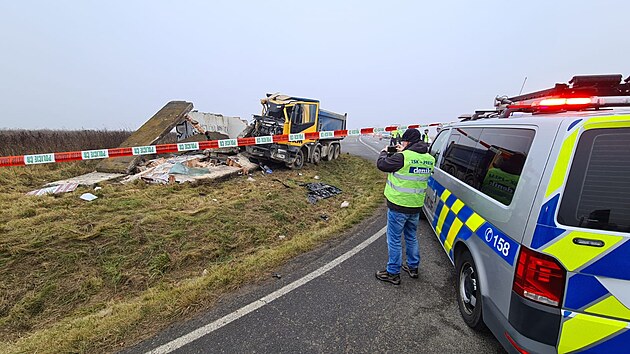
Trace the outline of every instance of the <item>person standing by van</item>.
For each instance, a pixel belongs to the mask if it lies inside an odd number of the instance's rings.
[[[389,154],[385,148],[381,153],[377,162],[377,169],[389,173],[384,192],[388,205],[387,223],[388,262],[386,269],[376,272],[376,279],[400,285],[400,269],[404,270],[413,278],[418,278],[418,269],[420,258],[417,237],[417,225],[419,221],[419,214],[424,203],[425,193],[427,182],[436,161],[428,152],[427,144],[423,144],[421,133],[415,129],[408,129],[402,136],[400,145],[397,145],[398,153]],[[404,233],[407,261],[405,265],[402,264],[402,253],[401,238]]]

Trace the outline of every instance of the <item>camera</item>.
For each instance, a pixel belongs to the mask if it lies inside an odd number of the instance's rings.
[[[396,153],[397,151],[397,147],[395,146],[391,145],[387,147],[387,152],[390,153]]]

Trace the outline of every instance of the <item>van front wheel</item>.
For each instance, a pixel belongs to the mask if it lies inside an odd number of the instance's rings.
[[[456,260],[457,266],[457,296],[460,313],[465,323],[470,327],[476,330],[481,330],[485,327],[482,316],[482,302],[479,278],[475,263],[471,255],[468,251],[464,251]]]

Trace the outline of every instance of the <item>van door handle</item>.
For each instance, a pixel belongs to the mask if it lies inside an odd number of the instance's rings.
[[[605,241],[600,240],[581,238],[575,237],[577,238],[573,238],[573,243],[578,245],[594,247],[602,247],[605,245]]]

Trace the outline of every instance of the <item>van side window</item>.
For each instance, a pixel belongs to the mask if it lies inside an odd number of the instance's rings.
[[[593,229],[623,232],[630,232],[630,183],[628,179],[630,172],[630,128],[619,128],[617,129],[595,129],[584,132],[580,137],[569,173],[558,214],[558,222],[564,225]]]
[[[450,130],[442,130],[435,139],[431,145],[429,149],[429,154],[430,154],[434,157],[436,162],[439,162],[439,158],[441,155],[445,144],[444,144],[449,134]]]
[[[444,158],[440,168],[463,182],[480,191],[486,195],[506,205],[510,205],[535,134],[535,130],[527,129],[501,128],[456,128],[448,142]]]
[[[527,129],[493,128],[485,128],[482,133],[477,148],[484,152],[478,156],[474,186],[488,196],[506,205],[511,203],[535,134],[535,130]]]
[[[482,128],[454,128],[446,146],[443,159],[440,165],[440,169],[460,180],[478,189],[474,184],[475,179],[474,175],[476,167],[476,162],[479,158],[478,155],[483,153],[483,150],[476,149],[477,142],[482,132]]]

